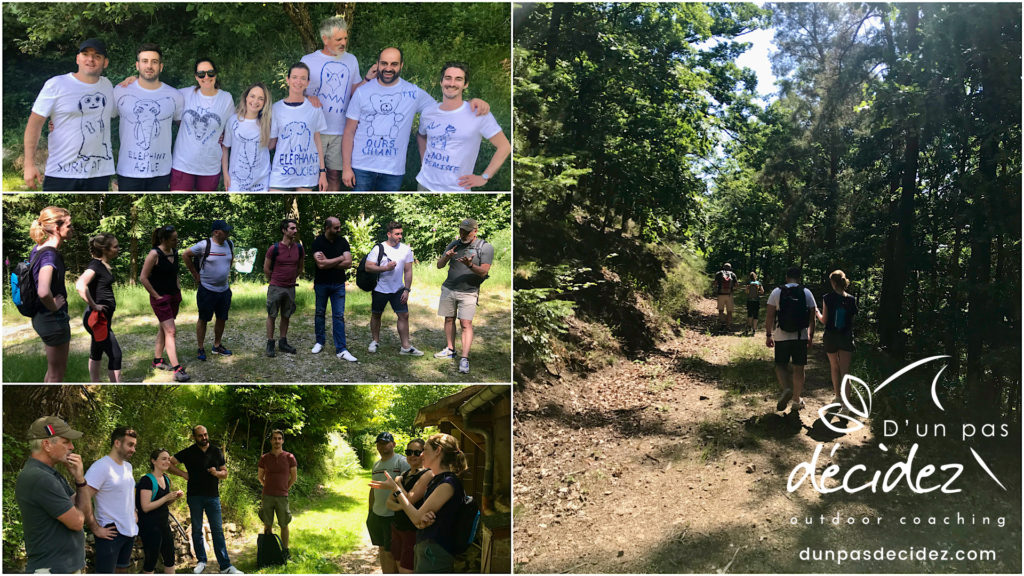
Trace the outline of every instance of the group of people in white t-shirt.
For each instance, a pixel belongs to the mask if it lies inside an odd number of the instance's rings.
[[[439,104],[425,91],[401,78],[404,57],[398,47],[385,48],[363,78],[356,57],[347,51],[348,31],[345,19],[335,16],[322,21],[320,32],[324,48],[307,55],[288,69],[288,96],[275,104],[265,83],[250,84],[235,107],[231,94],[221,89],[216,66],[209,57],[195,60],[196,85],[178,90],[160,81],[164,58],[158,45],[147,43],[137,48],[137,74],[115,87],[102,75],[109,63],[105,42],[92,38],[79,45],[78,71],[49,79],[35,101],[25,134],[25,182],[31,187],[41,184],[44,191],[107,191],[116,170],[119,191],[217,191],[222,174],[226,191],[340,191],[342,183],[356,191],[400,191],[406,170],[406,157],[415,116],[420,115],[417,141],[422,163],[416,178],[420,191],[464,191],[485,185],[511,154],[510,142],[482,99],[462,100],[468,84],[468,65],[458,62],[445,62],[440,77],[443,99]],[[45,178],[32,159],[47,118],[51,120]],[[481,174],[474,173],[482,137],[497,149]],[[109,123],[119,117],[120,147],[115,164]],[[181,122],[172,152],[172,122]]]

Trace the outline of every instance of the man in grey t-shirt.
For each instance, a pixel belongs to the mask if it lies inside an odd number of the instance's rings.
[[[213,354],[230,355],[233,353],[222,345],[222,338],[231,303],[232,294],[229,283],[230,272],[233,261],[233,243],[227,238],[234,227],[223,220],[213,220],[211,237],[197,243],[182,253],[182,259],[198,286],[197,293],[197,302],[199,317],[196,326],[198,349],[197,358],[202,361],[206,360],[204,345],[207,323],[216,315]]]
[[[75,573],[85,568],[85,540],[83,528],[88,502],[81,488],[86,485],[82,457],[73,453],[74,447],[72,440],[82,438],[82,432],[76,431],[55,415],[37,419],[30,427],[28,436],[31,455],[18,477],[15,489],[16,498],[21,512],[27,560],[26,572],[31,573],[42,570],[52,573]],[[54,466],[61,463],[74,479],[79,489],[77,494]]]
[[[472,322],[479,298],[480,285],[486,279],[493,260],[493,246],[477,237],[478,225],[476,220],[468,218],[461,222],[459,229],[459,238],[449,244],[436,262],[439,269],[449,266],[448,275],[442,286],[438,310],[438,315],[445,318],[446,347],[434,355],[437,358],[455,358],[454,344],[456,327],[455,322],[457,316],[462,329],[461,343],[462,347],[458,368],[460,373],[469,373],[469,354],[473,337],[473,329]]]
[[[372,544],[379,547],[379,559],[383,574],[398,573],[397,563],[391,552],[392,531],[391,526],[395,512],[387,508],[386,503],[391,494],[391,490],[371,488],[369,495],[369,506],[367,525]],[[372,481],[382,482],[387,481],[386,472],[393,478],[410,470],[410,466],[404,456],[394,452],[395,442],[393,436],[388,432],[381,432],[376,439],[376,448],[381,458],[372,466]]]

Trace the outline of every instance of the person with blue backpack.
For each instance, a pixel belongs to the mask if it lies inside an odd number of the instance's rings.
[[[831,273],[829,278],[833,291],[823,297],[822,312],[816,315],[818,321],[824,325],[823,342],[830,364],[834,396],[832,403],[841,403],[841,382],[848,373],[855,347],[853,335],[853,318],[858,312],[856,299],[845,291],[849,284],[849,280],[843,271],[837,269]]]
[[[267,340],[266,357],[275,357],[274,322],[280,312],[280,339],[278,346],[281,351],[293,355],[298,351],[286,341],[291,315],[296,311],[296,300],[295,291],[298,277],[303,273],[305,252],[302,244],[297,240],[298,232],[297,220],[289,218],[281,221],[282,239],[269,247],[266,254],[263,269],[268,282],[266,305],[267,314],[266,331]]]
[[[167,471],[171,464],[171,456],[168,450],[160,448],[151,452],[149,464],[151,471],[140,478],[135,487],[135,504],[138,516],[139,534],[144,552],[143,573],[154,574],[158,558],[162,559],[165,574],[175,574],[175,556],[173,536],[169,523],[169,504],[183,497],[185,493],[180,489],[174,490],[167,475]]]
[[[766,328],[766,346],[774,349],[775,371],[779,384],[782,389],[776,405],[777,411],[784,411],[788,402],[792,399],[792,411],[798,411],[805,407],[801,395],[805,380],[805,366],[807,362],[807,353],[812,344],[817,308],[812,292],[801,284],[802,271],[799,267],[793,266],[786,270],[786,283],[772,290],[767,301]]]
[[[30,236],[36,244],[32,249],[29,256],[28,274],[19,278],[21,292],[15,299],[22,313],[31,316],[32,326],[43,341],[46,348],[47,368],[43,382],[63,382],[68,361],[71,336],[65,280],[66,268],[60,249],[73,233],[71,216],[68,210],[55,206],[48,206],[41,211],[37,219],[31,223]]]

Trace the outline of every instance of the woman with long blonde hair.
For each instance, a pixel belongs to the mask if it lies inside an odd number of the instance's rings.
[[[47,368],[43,382],[62,382],[65,376],[69,353],[69,345],[71,337],[65,281],[66,267],[59,248],[71,237],[73,230],[70,213],[66,209],[54,206],[47,206],[30,226],[30,236],[36,244],[30,252],[29,261],[39,303],[32,320],[33,327],[46,346]]]
[[[268,89],[264,83],[255,83],[248,87],[243,93],[234,115],[228,120],[222,145],[222,170],[225,180],[225,189],[229,191],[265,191],[269,190],[270,160],[269,148],[272,116],[271,112],[273,101]]]
[[[817,321],[825,325],[823,342],[830,364],[834,394],[833,403],[841,403],[841,386],[843,378],[848,374],[855,346],[853,335],[853,318],[858,312],[856,299],[845,291],[850,282],[842,270],[834,270],[829,277],[833,291],[823,297],[822,312],[816,312]]]

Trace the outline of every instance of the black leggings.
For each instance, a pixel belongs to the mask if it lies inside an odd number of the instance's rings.
[[[173,535],[166,518],[162,525],[157,522],[146,522],[140,525],[139,537],[141,537],[144,553],[143,572],[155,572],[158,556],[162,556],[164,567],[171,567],[175,566],[175,557]]]
[[[83,317],[83,323],[85,330],[89,333],[91,338],[90,359],[97,361],[101,360],[104,353],[108,355],[108,370],[120,370],[122,365],[122,352],[115,336],[112,330],[112,316],[108,316],[108,336],[106,340],[98,342],[93,334],[91,329],[88,324],[88,318],[91,310],[87,305]]]

